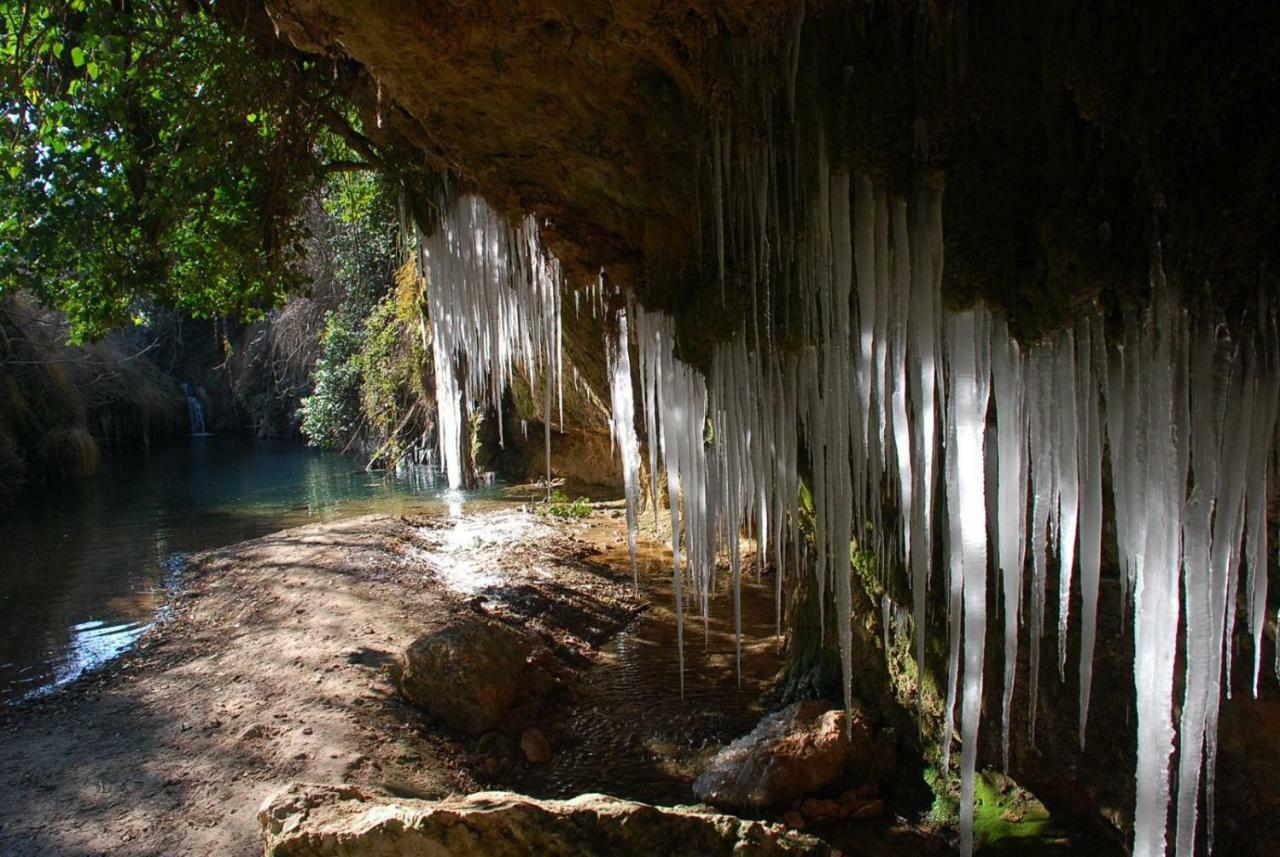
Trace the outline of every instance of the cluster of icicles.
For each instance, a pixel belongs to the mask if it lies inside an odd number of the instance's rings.
[[[686,590],[705,619],[718,556],[727,555],[739,629],[740,532],[750,530],[779,573],[808,567],[811,549],[820,603],[835,611],[847,701],[852,691],[850,547],[856,544],[910,571],[915,629],[923,629],[934,551],[944,558],[950,644],[945,754],[959,702],[962,852],[972,851],[975,772],[983,693],[989,573],[998,581],[1004,632],[1003,740],[1006,766],[1020,627],[1029,626],[1032,736],[1051,556],[1058,558],[1057,665],[1063,674],[1072,586],[1081,595],[1080,740],[1084,745],[1096,631],[1102,540],[1104,447],[1109,453],[1124,598],[1132,600],[1138,728],[1135,855],[1164,855],[1171,788],[1169,765],[1178,735],[1176,854],[1193,854],[1202,775],[1210,813],[1221,685],[1229,667],[1239,581],[1243,577],[1253,649],[1253,692],[1257,693],[1266,605],[1266,500],[1280,383],[1269,341],[1237,341],[1219,325],[1195,323],[1164,286],[1158,256],[1152,262],[1152,305],[1108,342],[1100,318],[1087,318],[1045,343],[1024,347],[1011,337],[1004,321],[981,306],[957,313],[942,309],[941,192],[921,189],[913,206],[847,174],[824,168],[806,239],[792,246],[807,347],[793,354],[759,346],[759,332],[747,331],[715,350],[709,379],[676,357],[672,319],[637,308],[619,309],[606,348],[611,383],[613,436],[622,458],[633,568],[642,479],[640,413],[647,440],[649,493],[658,497],[660,464],[665,468],[682,673]],[[552,378],[559,377],[559,275],[530,222],[513,231],[475,198],[463,198],[423,246],[430,296],[444,460],[453,482],[466,402],[483,394],[494,405],[515,362],[532,377],[542,370],[549,425]],[[814,523],[813,545],[799,537],[800,455],[808,452]],[[1185,620],[1185,691],[1176,731],[1173,715],[1175,643]],[[466,396],[460,396],[450,368],[462,354],[469,367]],[[923,634],[916,633],[916,662],[923,662]]]
[[[435,231],[419,240],[419,268],[428,279],[427,300],[431,326],[440,456],[452,490],[463,485],[464,444],[471,443],[466,431],[473,402],[487,402],[497,409],[500,439],[503,443],[502,395],[517,369],[522,372],[532,387],[541,377],[549,486],[552,400],[558,404],[559,422],[563,426],[562,277],[558,261],[542,247],[536,222],[530,217],[514,229],[480,197],[468,195],[457,199]]]

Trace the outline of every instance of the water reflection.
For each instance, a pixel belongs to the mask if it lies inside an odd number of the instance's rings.
[[[92,478],[53,486],[49,491],[29,496],[19,508],[0,519],[0,700],[7,701],[68,682],[126,649],[148,628],[177,579],[183,554],[233,543],[295,525],[375,512],[404,513],[441,509],[442,485],[429,467],[407,466],[392,474],[370,473],[350,459],[293,444],[217,435],[189,438],[168,447],[123,451],[109,458],[100,474]],[[467,495],[471,501],[501,500],[504,490],[496,486]],[[463,497],[455,494],[446,502],[451,513],[460,514]]]

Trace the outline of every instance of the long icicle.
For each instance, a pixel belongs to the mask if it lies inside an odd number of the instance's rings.
[[[951,324],[950,392],[955,403],[955,448],[958,506],[949,512],[960,520],[964,609],[964,685],[961,718],[962,751],[960,804],[961,854],[967,857],[972,853],[977,740],[981,712],[987,616],[987,532],[984,455],[990,378],[990,318],[983,308],[959,313]]]

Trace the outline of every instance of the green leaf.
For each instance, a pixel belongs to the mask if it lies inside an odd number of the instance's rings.
[[[16,105],[24,118],[0,147],[0,190],[0,292],[30,287],[48,304],[62,309],[78,335],[91,336],[127,319],[136,302],[153,300],[184,311],[249,317],[304,281],[296,264],[306,235],[295,213],[320,178],[313,103],[284,86],[280,64],[262,58],[237,28],[220,26],[207,3],[177,5],[184,10],[175,18],[171,0],[139,0],[124,4],[66,0],[28,4],[0,0],[0,114]],[[37,40],[23,43],[20,58],[12,11],[27,6],[43,31]],[[291,153],[279,175],[277,152]],[[128,15],[111,12],[112,7],[130,8]],[[292,120],[273,127],[276,117]],[[316,97],[329,90],[317,84]]]

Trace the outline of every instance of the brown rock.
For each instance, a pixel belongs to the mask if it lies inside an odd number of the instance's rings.
[[[451,728],[473,735],[480,735],[497,727],[515,699],[523,675],[525,662],[525,642],[523,636],[504,625],[477,617],[466,617],[447,627],[418,638],[406,650],[400,683],[402,692],[410,701]]]
[[[404,857],[421,854],[448,854],[456,857],[526,857],[554,854],[600,857],[649,857],[656,854],[684,857],[826,857],[839,853],[813,836],[787,830],[780,825],[683,808],[656,807],[601,795],[583,795],[568,801],[541,800],[506,792],[486,792],[436,802],[380,797],[357,787],[293,784],[266,800],[259,813],[268,857]]]
[[[802,815],[807,819],[817,822],[821,822],[844,817],[841,804],[834,800],[828,799],[818,799],[810,798],[801,802],[799,809]]]
[[[864,819],[878,817],[884,814],[885,805],[883,800],[876,799],[861,804],[853,808],[849,816],[856,819]]]
[[[892,749],[879,743],[866,716],[855,708],[847,739],[845,735],[845,714],[823,701],[800,702],[764,718],[751,733],[733,742],[710,760],[694,784],[694,793],[702,800],[720,807],[760,809],[791,804],[797,799],[820,790],[850,775],[866,781],[878,779],[885,770],[885,763],[892,755]]]
[[[552,757],[553,753],[551,745],[543,733],[538,728],[530,728],[523,733],[520,743],[521,750],[528,761],[533,764],[542,764],[548,762]]]
[[[549,697],[557,690],[557,681],[555,676],[546,670],[532,664],[527,667],[524,685],[530,695],[536,697]]]

